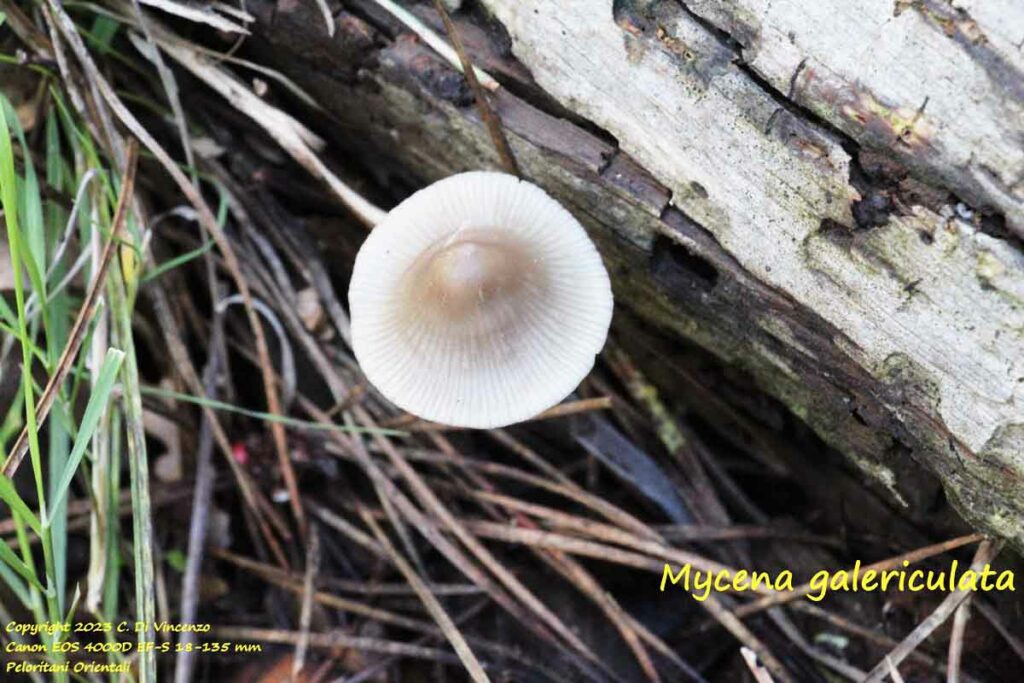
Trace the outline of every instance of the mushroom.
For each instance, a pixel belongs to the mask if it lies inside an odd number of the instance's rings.
[[[608,335],[613,303],[609,279],[597,250],[577,220],[541,188],[508,174],[472,171],[443,179],[417,192],[400,204],[373,230],[356,257],[349,292],[353,350],[368,380],[392,403],[421,418],[458,427],[495,428],[532,418],[568,396],[589,372]]]

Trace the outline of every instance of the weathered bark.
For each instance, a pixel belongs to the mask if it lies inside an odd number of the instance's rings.
[[[1024,228],[1024,5],[958,1],[959,10],[937,0],[825,2],[662,0],[481,0],[491,20],[459,19],[474,58],[507,86],[493,97],[524,173],[564,201],[595,236],[612,272],[618,301],[645,319],[736,364],[902,501],[918,500],[900,472],[922,465],[938,475],[952,501],[971,522],[1024,548],[1024,263],[1016,238]],[[256,36],[271,47],[265,55],[310,92],[336,122],[336,142],[390,169],[404,169],[421,183],[468,168],[497,167],[496,157],[461,77],[368,1],[349,0],[338,17],[338,35],[329,40],[314,7],[280,10],[258,1]],[[438,24],[428,7],[415,6],[428,22]]]

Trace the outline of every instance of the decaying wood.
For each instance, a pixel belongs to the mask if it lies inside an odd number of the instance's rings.
[[[778,91],[863,143],[883,148],[924,177],[939,179],[976,204],[998,207],[1018,235],[1024,235],[1024,52],[1024,9],[1014,0],[860,0],[839,3],[756,0],[687,0],[689,9],[738,41],[745,63]]]
[[[493,99],[524,174],[563,200],[594,234],[614,276],[617,300],[634,314],[737,365],[903,502],[920,503],[909,473],[922,465],[937,475],[953,503],[971,522],[1024,548],[1024,260],[1017,239],[1024,231],[1024,8],[1019,3],[918,0],[837,2],[620,0],[480,0],[488,15],[457,16],[471,57],[505,85]],[[253,39],[275,65],[307,89],[331,116],[332,143],[414,183],[499,164],[461,76],[367,0],[346,0],[330,39],[314,7],[255,2]],[[435,27],[441,22],[427,5],[416,5],[419,15]]]

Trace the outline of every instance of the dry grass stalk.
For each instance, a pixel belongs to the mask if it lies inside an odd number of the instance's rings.
[[[460,630],[455,624],[426,584],[405,558],[400,555],[372,516],[364,515],[363,520],[370,527],[384,551],[417,593],[426,608],[438,625],[464,665],[469,676],[476,683],[489,683],[490,679],[473,653]]]
[[[477,72],[466,53],[461,37],[442,0],[434,0],[434,4],[443,21],[447,33],[461,65],[461,69],[474,95],[478,110],[487,128],[493,144],[498,154],[505,171],[512,175],[521,176],[521,172],[500,120],[487,100],[486,93],[477,76]]]
[[[261,323],[253,308],[251,293],[234,250],[204,199],[170,156],[124,104],[114,89],[100,71],[85,46],[73,21],[56,0],[48,0],[48,8],[60,32],[76,56],[88,80],[120,121],[157,159],[174,181],[179,190],[196,209],[200,224],[213,238],[225,259],[225,263],[244,302],[248,321],[254,335],[269,413],[276,416],[281,414],[280,402],[275,388],[269,350]],[[289,490],[292,509],[301,531],[305,532],[305,522],[294,473],[288,454],[284,428],[279,422],[272,421],[270,428],[283,477]]]
[[[885,658],[868,673],[864,683],[877,683],[890,673],[936,629],[944,623],[973,592],[969,589],[959,589],[947,596],[937,608],[907,636]],[[998,555],[1002,548],[1002,542],[985,540],[978,547],[971,565],[971,571],[980,572],[984,565],[989,564]]]

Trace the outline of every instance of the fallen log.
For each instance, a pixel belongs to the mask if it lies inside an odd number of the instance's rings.
[[[724,362],[740,368],[876,481],[911,508],[919,504],[913,471],[925,468],[937,476],[953,504],[971,523],[1024,549],[1024,217],[1024,7],[1010,3],[959,2],[960,9],[929,0],[798,3],[612,0],[484,0],[455,18],[473,60],[503,85],[491,95],[523,172],[569,206],[597,240],[613,276],[618,303],[645,322],[710,350]],[[462,76],[373,1],[347,0],[335,16],[336,34],[330,38],[314,4],[255,1],[254,49],[311,94],[330,116],[333,141],[377,169],[419,184],[470,168],[499,168],[497,156]],[[444,33],[429,3],[410,6],[423,21]]]

